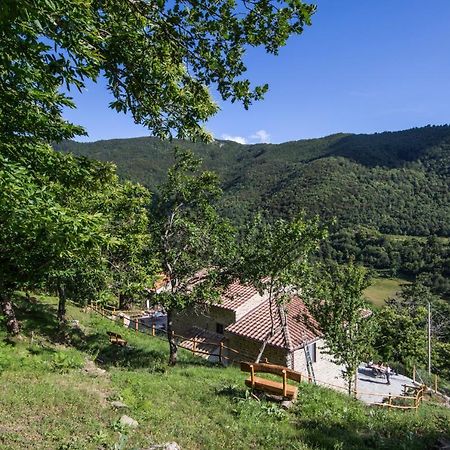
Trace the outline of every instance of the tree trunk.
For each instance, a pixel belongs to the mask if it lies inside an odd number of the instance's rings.
[[[268,342],[273,336],[281,330],[282,331],[287,345],[290,346],[290,340],[288,331],[287,326],[286,315],[282,304],[277,305],[277,310],[280,320],[280,326],[275,329],[275,326],[272,309],[273,301],[271,297],[272,287],[270,288],[269,307],[271,323],[271,329],[267,334],[261,346],[255,362],[259,363],[263,355]]]
[[[58,309],[57,317],[60,324],[67,322],[66,321],[66,299],[65,290],[64,286],[60,285],[58,287],[58,298],[59,296]]]
[[[263,355],[267,344],[269,339],[272,337],[272,333],[270,332],[269,332],[263,342],[260,348],[259,352],[255,361],[257,363],[259,363]]]
[[[129,297],[121,293],[120,295],[119,293],[119,310],[127,310],[131,309],[132,299]]]
[[[348,395],[351,396],[352,394],[352,388],[354,376],[354,372],[347,368],[346,371],[347,369],[346,375],[347,381]]]
[[[2,312],[6,319],[6,325],[8,333],[12,336],[17,336],[20,332],[20,328],[19,323],[15,315],[15,314],[11,298],[9,294],[2,293],[0,295],[0,299]]]
[[[173,330],[172,315],[172,311],[167,311],[167,334],[169,345],[170,354],[169,355],[169,360],[168,362],[169,366],[173,366],[176,364],[177,360],[177,344],[174,335]]]

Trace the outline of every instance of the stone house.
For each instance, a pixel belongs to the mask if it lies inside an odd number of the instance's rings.
[[[307,370],[305,346],[308,348],[316,378],[327,383],[335,383],[341,378],[342,368],[333,363],[330,356],[324,352],[324,340],[316,322],[299,296],[293,295],[286,308],[286,334],[281,327],[281,318],[274,304],[271,312],[267,295],[260,295],[254,286],[233,282],[221,297],[221,301],[210,306],[203,305],[200,309],[185,311],[174,318],[174,329],[177,334],[191,338],[195,337],[198,342],[205,341],[217,343],[215,350],[202,348],[206,351],[214,353],[221,342],[227,347],[235,351],[224,351],[228,361],[255,360],[265,339],[269,334],[272,326],[271,314],[274,320],[275,335],[269,339],[262,357],[272,363],[283,365],[306,374]]]

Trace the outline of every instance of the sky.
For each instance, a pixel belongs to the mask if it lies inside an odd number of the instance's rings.
[[[368,133],[400,130],[432,124],[438,125],[450,123],[450,0],[316,0],[317,12],[313,17],[312,27],[306,27],[303,34],[291,38],[278,56],[266,55],[262,49],[251,49],[246,57],[247,75],[256,84],[269,83],[270,89],[264,100],[256,103],[247,111],[240,105],[219,101],[221,111],[206,124],[216,139],[228,139],[243,143],[269,142],[274,143],[324,136],[339,132]],[[100,80],[97,84],[89,83],[84,94],[72,93],[78,109],[65,111],[66,118],[85,127],[90,136],[77,140],[90,141],[151,135],[148,130],[135,124],[130,116],[116,113],[108,108],[110,97],[104,81]]]

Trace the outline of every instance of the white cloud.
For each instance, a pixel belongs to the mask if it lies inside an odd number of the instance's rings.
[[[222,134],[221,137],[222,139],[236,142],[240,144],[247,144],[247,140],[245,137],[239,136],[234,136],[226,134]]]
[[[269,143],[270,141],[270,135],[267,131],[263,130],[259,130],[249,137],[252,139],[256,139],[258,143]]]
[[[236,136],[228,134],[222,134],[220,139],[226,140],[233,141],[243,145],[247,144],[260,143],[270,143],[270,134],[265,130],[262,129],[257,131],[251,135],[246,137],[240,136]]]

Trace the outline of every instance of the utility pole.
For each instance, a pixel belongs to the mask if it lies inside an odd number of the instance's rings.
[[[431,376],[431,304],[428,300],[428,372]]]

